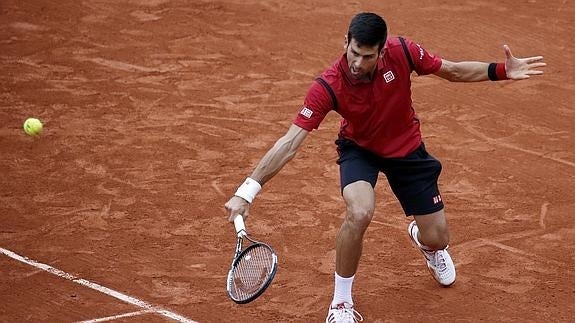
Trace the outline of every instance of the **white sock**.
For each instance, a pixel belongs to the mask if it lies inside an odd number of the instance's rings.
[[[333,308],[337,305],[345,302],[353,305],[352,294],[351,292],[352,288],[353,282],[355,275],[347,278],[342,277],[335,273],[335,279],[334,296],[331,305]]]

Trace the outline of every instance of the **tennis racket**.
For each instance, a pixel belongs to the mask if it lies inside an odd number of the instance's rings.
[[[230,268],[227,279],[227,291],[230,298],[235,302],[239,304],[243,304],[251,302],[261,295],[268,287],[272,281],[276,273],[278,265],[278,260],[274,251],[269,245],[252,239],[247,233],[242,215],[237,215],[234,220],[234,223],[237,235],[237,239],[235,255]],[[244,239],[249,241],[250,245],[242,250],[242,247]]]

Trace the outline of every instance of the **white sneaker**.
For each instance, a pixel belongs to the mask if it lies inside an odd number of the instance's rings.
[[[447,248],[438,250],[427,250],[416,238],[419,231],[415,221],[412,221],[408,227],[408,233],[413,243],[423,254],[426,260],[428,268],[435,280],[444,287],[448,287],[454,283],[456,278],[456,272],[454,264],[447,250]]]
[[[330,307],[326,319],[326,323],[354,323],[363,321],[362,315],[354,309],[352,304],[347,303],[341,303],[335,307]]]

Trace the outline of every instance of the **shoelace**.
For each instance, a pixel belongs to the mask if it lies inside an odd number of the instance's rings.
[[[351,308],[347,308],[344,304],[339,304],[336,309],[338,309],[336,311],[332,312],[334,316],[330,318],[329,322],[362,322],[363,318],[361,314],[356,310],[352,307]]]
[[[436,250],[436,251],[429,252],[431,251],[425,251],[426,255],[430,256],[426,257],[432,264],[437,270],[437,271],[441,277],[449,273],[446,263],[446,261],[443,250]]]
[[[440,275],[443,275],[448,273],[448,269],[446,263],[446,259],[445,259],[443,250],[437,250],[435,256],[435,263],[440,273]]]

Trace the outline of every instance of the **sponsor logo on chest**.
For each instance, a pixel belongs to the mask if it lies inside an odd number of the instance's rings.
[[[395,77],[392,71],[388,71],[384,73],[383,76],[386,83],[389,83],[395,79]]]

